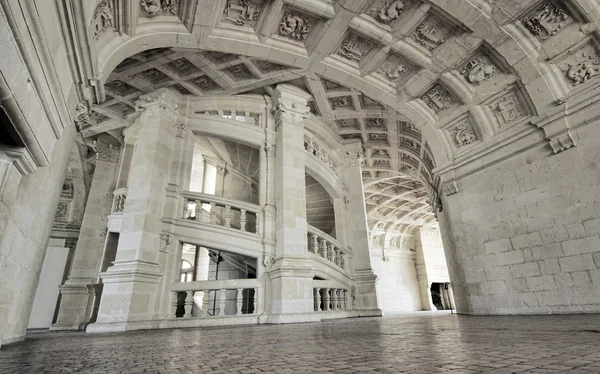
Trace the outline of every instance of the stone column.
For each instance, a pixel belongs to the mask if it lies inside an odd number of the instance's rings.
[[[354,267],[354,274],[356,281],[356,296],[357,308],[362,315],[381,315],[376,294],[376,283],[377,277],[371,268],[368,230],[362,176],[363,151],[359,141],[346,144],[342,147],[343,167],[342,172],[344,183],[348,190],[346,202],[347,239],[352,251]]]
[[[111,212],[114,197],[113,193],[116,182],[120,147],[96,142],[96,164],[77,243],[68,278],[66,282],[60,286],[61,299],[57,321],[50,329],[55,330],[82,330],[89,321],[94,303],[95,294],[93,284],[98,283],[98,274],[100,270],[106,236],[106,218]]]
[[[313,294],[311,268],[307,247],[307,236],[304,151],[303,147],[304,131],[304,118],[310,113],[307,104],[310,95],[294,86],[283,84],[277,86],[273,96],[277,110],[275,115],[276,129],[275,179],[276,233],[276,262],[269,271],[271,282],[272,298],[271,323],[296,322],[319,320],[313,312]]]
[[[128,188],[128,196],[114,265],[101,275],[104,286],[97,322],[88,326],[87,332],[118,331],[125,331],[132,323],[153,320],[160,312],[160,292],[159,283],[161,276],[159,264],[162,247],[168,247],[170,240],[162,245],[160,229],[166,198],[166,189],[170,181],[170,172],[173,149],[175,145],[177,110],[178,106],[176,97],[168,91],[159,91],[143,98],[138,104],[143,112],[140,118],[139,135],[132,162],[131,173]],[[162,236],[168,238],[168,234]]]

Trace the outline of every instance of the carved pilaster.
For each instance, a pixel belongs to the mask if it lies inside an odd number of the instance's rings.
[[[160,238],[160,250],[161,252],[168,253],[172,240],[172,235],[169,233],[161,233],[159,234]]]

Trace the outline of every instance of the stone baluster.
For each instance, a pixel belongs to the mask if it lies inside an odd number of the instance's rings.
[[[327,259],[332,262],[333,262],[334,258],[334,245],[331,243],[327,243]]]
[[[185,219],[187,218],[188,210],[188,203],[189,203],[187,198],[183,198],[183,217],[181,218]]]
[[[246,231],[246,221],[247,223],[246,211],[245,209],[241,209],[240,212],[241,212],[240,217],[240,230],[242,231]]]
[[[254,288],[254,293],[253,308],[254,306],[253,314],[257,314],[258,313],[257,309],[258,293],[258,288]]]
[[[345,270],[345,254],[343,253],[341,253],[340,258],[340,266],[339,264],[340,268],[341,268]]]
[[[325,239],[319,238],[319,255],[324,258],[326,258],[327,252],[327,243]]]
[[[231,227],[231,206],[227,205],[225,207],[225,212],[224,216],[225,222],[225,227]]]
[[[343,306],[344,310],[348,310],[349,309],[348,306],[348,290],[343,289]]]
[[[260,222],[261,224],[261,213],[257,213],[256,216],[256,234],[262,236],[262,228]]]
[[[311,240],[310,247],[310,252],[315,253],[313,254],[318,254],[319,243],[318,242],[318,236],[315,234],[310,234]]]
[[[205,290],[203,291],[202,308],[202,312],[201,316],[203,317],[207,317],[208,315],[209,304],[210,290]]]
[[[318,288],[314,288],[313,291],[314,310],[315,311],[317,312],[320,311],[320,292],[319,294],[320,289]]]
[[[196,203],[195,208],[195,220],[197,221],[201,221],[202,219],[202,203],[200,200],[196,200],[195,203]]]
[[[215,207],[216,209],[216,204],[212,202],[210,204],[211,208],[210,213],[210,223],[212,224],[216,224],[216,212]]]
[[[172,295],[172,316],[173,318],[177,317],[178,301],[178,292],[173,292]]]
[[[331,310],[337,310],[337,304],[336,289],[330,289],[330,296]]]
[[[343,294],[341,289],[340,289],[336,290],[337,310],[342,310],[342,296]]]
[[[243,298],[243,289],[237,289],[237,306],[236,311],[237,309],[236,315],[240,315],[242,314]]]
[[[340,249],[336,248],[334,248],[334,262],[338,267],[340,264],[340,256],[341,252]]]
[[[226,299],[226,289],[220,289],[219,298],[219,316],[223,316],[225,315]]]
[[[325,288],[323,290],[323,311],[329,311],[330,309],[330,302],[329,289]]]
[[[193,297],[194,293],[194,291],[186,291],[185,306],[184,305],[185,311],[184,317],[188,318],[192,316],[192,311],[194,303]]]

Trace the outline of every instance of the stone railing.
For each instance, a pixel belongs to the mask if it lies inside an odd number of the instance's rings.
[[[237,200],[225,198],[218,196],[195,192],[185,191],[182,194],[184,202],[183,218],[194,220],[240,230],[240,231],[254,233],[260,235],[260,219],[261,215],[259,206],[257,205]]]
[[[342,269],[346,269],[346,251],[338,241],[322,231],[312,226],[308,225],[308,251],[331,262]]]
[[[341,311],[352,310],[352,302],[350,298],[350,293],[347,289],[339,288],[313,287],[313,292],[314,312]]]
[[[198,111],[194,113],[198,114],[212,116],[216,116],[228,119],[230,119],[258,126],[260,126],[260,114],[258,113],[246,111],[224,110],[213,110],[209,111]]]
[[[195,317],[199,318],[222,317],[231,317],[252,314],[257,314],[258,306],[258,288],[259,282],[255,279],[233,279],[235,280],[179,282],[173,283],[171,287],[172,297],[172,303],[171,318],[188,318]]]
[[[114,197],[112,209],[112,213],[123,213],[126,201],[127,195],[127,188],[122,188],[115,190],[113,194],[115,196]]]
[[[304,141],[304,147],[307,152],[324,164],[335,174],[337,174],[338,167],[334,159],[326,149],[311,138],[305,134]]]

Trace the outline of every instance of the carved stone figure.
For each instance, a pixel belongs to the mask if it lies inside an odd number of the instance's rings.
[[[346,107],[351,106],[352,101],[350,96],[340,96],[331,99],[332,108],[334,109]]]
[[[289,13],[286,13],[283,18],[282,22],[280,24],[279,33],[282,35],[287,36],[294,39],[301,40],[305,40],[308,33],[310,29],[310,23],[307,18],[302,16]]]
[[[569,65],[569,67],[566,73],[567,77],[572,81],[572,85],[575,86],[585,83],[600,72],[600,62],[596,56],[586,54],[584,51],[581,55],[581,60],[575,63]]]
[[[249,0],[228,0],[227,6],[224,12],[224,20],[226,20],[240,26],[249,26],[254,27],[259,17],[261,9],[259,5]]]
[[[470,144],[477,140],[477,136],[469,120],[465,120],[452,128],[450,132],[455,142],[458,147],[462,147]]]
[[[405,8],[406,5],[404,0],[386,0],[384,5],[371,9],[370,14],[372,16],[383,22],[387,23],[397,19]]]
[[[156,16],[161,10],[175,15],[178,13],[179,0],[140,0],[140,4],[141,8],[144,12],[150,16]]]
[[[495,72],[496,69],[494,65],[489,62],[486,58],[480,57],[472,60],[468,62],[464,68],[460,72],[465,78],[468,82],[472,84],[477,85],[491,77]]]
[[[376,72],[387,77],[390,81],[395,81],[401,78],[405,75],[407,70],[405,66],[401,64],[394,64],[391,62],[386,62]]]
[[[523,23],[531,33],[543,40],[545,40],[559,32],[564,26],[570,22],[571,18],[570,16],[564,8],[560,8],[551,1],[547,1],[538,8],[529,16],[523,20]]]

